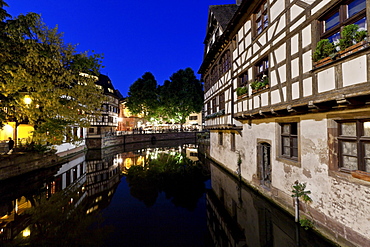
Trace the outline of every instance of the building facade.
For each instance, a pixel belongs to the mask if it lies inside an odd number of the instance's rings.
[[[100,110],[101,115],[95,117],[91,124],[91,125],[88,129],[88,136],[101,135],[108,135],[112,134],[117,131],[118,124],[119,102],[122,97],[118,90],[115,89],[109,77],[101,74],[98,79],[95,83],[98,88],[104,91],[105,100],[103,102],[102,106]]]
[[[305,183],[313,201],[305,209],[304,214],[311,215],[317,229],[330,238],[343,245],[368,246],[370,239],[370,226],[368,216],[370,212],[370,115],[369,103],[370,85],[370,52],[367,38],[353,38],[346,49],[342,45],[345,41],[345,30],[352,24],[356,25],[357,33],[367,34],[369,25],[370,1],[364,0],[345,1],[329,0],[289,1],[237,1],[235,5],[210,6],[203,61],[199,70],[205,89],[205,128],[210,129],[210,155],[213,160],[235,174],[240,174],[244,181],[288,211],[293,212],[292,187],[296,181]],[[324,60],[318,43],[324,39],[334,46]]]

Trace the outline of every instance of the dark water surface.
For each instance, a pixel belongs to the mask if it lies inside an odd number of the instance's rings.
[[[112,149],[90,152],[85,155],[80,156],[61,166],[5,181],[0,181],[0,246],[126,246],[130,247],[151,246],[195,247],[200,246],[247,246],[252,247],[275,246],[333,246],[312,231],[306,231],[294,223],[294,218],[267,202],[216,165],[203,160],[205,169],[197,170],[189,170],[190,165],[183,165],[179,168],[173,167],[169,169],[160,165],[139,170],[133,175],[127,172],[130,167],[140,168],[145,160],[161,160],[159,153],[170,153],[178,158],[180,152],[190,158],[195,159],[196,150],[192,144],[177,143],[172,147],[164,143],[157,143],[156,146],[125,149]],[[198,177],[198,171],[203,175]]]

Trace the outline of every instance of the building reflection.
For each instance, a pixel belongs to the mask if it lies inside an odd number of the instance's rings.
[[[109,205],[112,198],[120,181],[120,168],[122,161],[121,154],[117,154],[117,150],[114,148],[109,149],[99,150],[88,150],[86,157],[86,174],[87,180],[85,185],[87,194],[87,209],[86,213],[89,214],[97,210],[101,210]]]
[[[108,206],[113,195],[120,181],[120,169],[121,161],[116,151],[109,152],[109,150],[99,150],[80,154],[62,165],[50,169],[14,179],[13,181],[2,181],[0,185],[0,245],[16,238],[28,237],[32,234],[30,225],[31,217],[27,210],[36,208],[59,192],[69,196],[69,198],[65,205],[57,204],[54,207],[61,207],[67,210],[73,210],[78,207],[82,207],[85,214],[90,214],[98,209],[100,210]],[[49,208],[53,214],[57,208]]]
[[[68,195],[68,200],[54,205],[44,210],[50,210],[50,214],[54,214],[61,208],[72,211],[78,208],[78,212],[83,213],[78,219],[83,221],[83,215],[91,215],[100,211],[109,205],[114,194],[120,182],[121,176],[132,166],[142,166],[147,159],[154,158],[161,153],[176,153],[174,152],[186,153],[189,158],[196,159],[196,146],[193,144],[186,144],[180,143],[173,148],[166,148],[174,142],[157,144],[157,147],[149,145],[144,145],[137,150],[127,151],[123,151],[121,147],[117,147],[100,150],[90,150],[72,158],[63,164],[47,169],[12,179],[13,180],[0,181],[0,246],[17,238],[21,238],[26,239],[33,234],[31,224],[32,220],[29,211],[36,208],[43,208],[42,205],[52,198],[57,197],[61,194]]]
[[[197,146],[191,143],[182,143],[172,147],[168,146],[168,141],[163,145],[158,147],[152,146],[147,146],[137,150],[131,151],[127,151],[117,156],[122,161],[121,170],[123,174],[127,174],[127,170],[133,166],[144,166],[145,162],[149,159],[156,159],[160,153],[172,154],[174,155],[180,153],[185,154],[187,158],[191,159],[193,161],[198,161],[198,157]]]
[[[290,215],[273,205],[240,182],[240,180],[232,176],[223,169],[216,165],[210,162],[212,189],[208,190],[206,195],[207,209],[207,224],[213,240],[213,246],[252,246],[256,247],[273,246],[310,246],[321,247],[333,246],[311,231],[306,231],[294,222],[294,218]]]

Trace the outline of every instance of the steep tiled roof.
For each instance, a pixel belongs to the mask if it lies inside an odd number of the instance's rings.
[[[224,31],[225,29],[232,18],[236,12],[239,6],[238,6],[235,4],[230,4],[228,5],[211,5],[210,8],[210,12],[212,12],[214,14],[215,18],[217,21],[221,26]]]
[[[99,76],[99,80],[94,83],[101,86],[102,86],[103,90],[104,90],[104,94],[108,94],[113,95],[116,97],[120,97],[119,96],[112,83],[111,82],[110,78],[108,76],[101,74]],[[109,90],[110,89],[112,90]]]

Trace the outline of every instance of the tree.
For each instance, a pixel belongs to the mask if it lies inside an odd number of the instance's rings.
[[[196,77],[193,70],[191,68],[187,68],[184,70],[182,69],[173,74],[170,79],[165,81],[163,86],[160,87],[160,100],[165,107],[167,111],[167,115],[169,119],[173,119],[181,124],[181,129],[187,118],[191,113],[196,112],[201,112],[203,105],[203,88],[201,83]]]
[[[157,92],[158,92],[157,82],[153,74],[147,71],[142,77],[138,79],[130,86],[128,94],[127,101],[126,105],[133,114],[143,114],[145,119],[150,120],[151,117],[156,115],[157,110],[159,105],[158,96]]]
[[[8,5],[0,0],[0,31],[0,109],[0,124],[10,120],[19,123],[25,121],[33,125],[35,129],[33,139],[37,142],[48,142],[54,144],[59,144],[67,133],[66,127],[72,125],[80,127],[85,127],[89,125],[92,113],[102,105],[98,99],[103,100],[102,93],[95,85],[96,77],[91,76],[98,73],[101,66],[100,55],[90,55],[86,52],[78,54],[73,45],[65,44],[62,38],[62,34],[58,32],[57,27],[50,29],[43,23],[39,15],[32,13],[12,18],[7,14],[3,7]],[[84,75],[80,72],[90,73]]]

